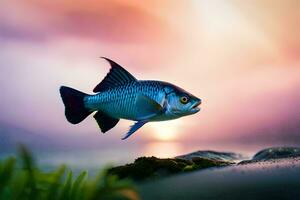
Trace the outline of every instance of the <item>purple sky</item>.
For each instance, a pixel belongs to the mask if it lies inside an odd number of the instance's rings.
[[[94,86],[98,84],[109,70],[109,65],[98,56],[107,56],[122,65],[139,79],[156,79],[174,83],[203,99],[202,111],[198,114],[168,123],[148,125],[139,131],[128,143],[141,143],[160,140],[176,141],[184,146],[207,143],[213,146],[222,142],[237,144],[300,144],[300,49],[299,4],[295,1],[253,1],[243,4],[233,0],[224,2],[218,1],[166,1],[162,4],[158,1],[147,1],[136,4],[132,1],[88,1],[79,0],[72,3],[68,1],[44,1],[32,0],[24,2],[14,0],[0,2],[0,58],[1,122],[17,126],[41,135],[65,135],[69,137],[82,137],[88,141],[97,138],[105,143],[120,139],[132,123],[124,120],[115,128],[104,136],[98,134],[99,130],[92,117],[77,126],[71,125],[65,120],[63,106],[58,91],[60,85],[67,85],[91,94]],[[163,133],[170,134],[164,138]]]

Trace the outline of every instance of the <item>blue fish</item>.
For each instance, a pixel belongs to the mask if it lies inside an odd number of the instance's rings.
[[[121,66],[108,58],[102,57],[110,63],[111,69],[104,79],[93,89],[94,94],[90,95],[65,86],[60,87],[60,92],[65,108],[65,115],[68,121],[73,124],[78,124],[95,111],[94,117],[103,133],[113,128],[118,123],[120,119],[124,119],[136,121],[135,125],[132,125],[127,133],[122,139],[126,139],[148,122],[170,120],[197,113],[200,109],[201,99],[178,87],[170,83],[160,81],[146,80],[138,80]]]

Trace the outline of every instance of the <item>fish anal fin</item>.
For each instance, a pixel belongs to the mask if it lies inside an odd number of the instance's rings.
[[[126,70],[118,64],[115,62],[107,58],[103,57],[100,58],[102,58],[109,62],[110,66],[111,64],[111,68],[110,70],[103,80],[94,88],[93,92],[102,92],[108,89],[113,88],[117,86],[125,84],[125,83],[137,81],[137,79]]]
[[[130,127],[130,129],[122,139],[123,140],[127,139],[129,137],[144,125],[149,121],[144,120],[146,121],[138,121],[133,125]]]
[[[104,133],[113,128],[119,121],[120,120],[112,117],[111,117],[103,112],[99,111],[92,117],[94,117],[98,124],[100,129],[101,129],[101,132]]]

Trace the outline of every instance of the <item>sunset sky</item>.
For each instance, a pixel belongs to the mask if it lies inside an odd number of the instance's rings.
[[[1,124],[9,124],[40,135],[47,135],[70,138],[75,137],[86,141],[99,140],[100,144],[126,145],[151,143],[153,149],[168,151],[173,147],[159,147],[161,142],[174,142],[184,148],[193,145],[203,145],[207,148],[223,144],[247,145],[252,144],[279,145],[285,144],[300,145],[300,1],[264,0],[245,1],[231,0],[190,0],[186,1],[172,0],[163,1],[103,0],[99,1],[73,0],[29,0],[25,1],[13,0],[0,1],[0,56]],[[66,85],[88,93],[104,78],[110,67],[100,56],[108,57],[120,64],[139,79],[162,80],[176,84],[202,99],[202,110],[195,115],[168,122],[147,124],[125,142],[120,140],[133,122],[123,120],[113,129],[105,135],[101,134],[94,119],[90,117],[77,126],[69,124],[64,117],[64,109],[58,90],[61,85]]]

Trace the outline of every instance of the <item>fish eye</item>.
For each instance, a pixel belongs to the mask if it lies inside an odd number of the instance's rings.
[[[180,98],[180,102],[183,104],[186,104],[188,101],[189,100],[187,96],[183,96]]]

